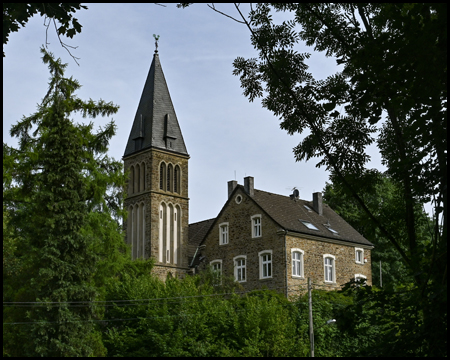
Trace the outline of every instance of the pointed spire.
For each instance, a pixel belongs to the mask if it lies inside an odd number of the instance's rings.
[[[183,154],[188,154],[170,95],[164,75],[162,70],[157,51],[156,50],[153,59],[141,97],[135,117],[125,151],[124,156],[127,156],[139,151],[154,147]]]

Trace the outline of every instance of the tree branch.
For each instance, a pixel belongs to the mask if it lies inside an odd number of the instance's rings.
[[[215,8],[214,4],[213,3],[211,7],[208,3],[207,5],[208,7],[217,12],[229,18],[230,18],[235,21],[242,24],[245,24],[245,22],[240,21],[236,19],[231,16],[224,13],[220,11]]]
[[[348,182],[343,175],[337,165],[329,150],[324,143],[320,134],[321,132],[309,115],[303,108],[302,104],[297,99],[296,95],[286,83],[282,77],[278,74],[266,53],[263,46],[259,42],[258,38],[236,4],[235,6],[244,22],[258,43],[265,58],[271,69],[293,99],[307,121],[314,135],[317,139],[320,147],[324,153],[334,170],[343,183],[350,191],[352,195],[357,201],[375,224],[381,231],[392,243],[400,254],[407,265],[411,268],[411,262],[410,260],[397,242],[367,207],[364,202],[354,189]]]

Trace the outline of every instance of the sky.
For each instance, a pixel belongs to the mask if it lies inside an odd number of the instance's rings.
[[[204,4],[196,4],[181,10],[173,4],[162,6],[154,4],[88,4],[88,10],[79,10],[75,15],[82,26],[82,32],[72,39],[62,38],[64,42],[77,48],[70,51],[78,58],[79,66],[60,45],[53,27],[48,28],[48,50],[68,64],[65,74],[78,80],[83,87],[77,92],[78,98],[111,101],[121,107],[112,118],[117,126],[117,133],[110,143],[109,155],[117,160],[122,158],[155,48],[153,34],[160,35],[158,50],[162,67],[190,158],[189,173],[190,223],[216,217],[227,199],[227,181],[236,180],[242,185],[244,176],[253,176],[256,189],[289,196],[295,186],[300,192],[300,198],[311,201],[313,192],[322,191],[329,176],[324,168],[315,168],[318,159],[295,162],[293,149],[307,133],[290,136],[279,127],[280,120],[261,106],[259,99],[251,103],[243,94],[238,76],[232,75],[234,59],[239,56],[246,58],[258,56],[251,44],[249,31],[246,26],[213,11]],[[19,31],[10,35],[9,42],[4,48],[6,56],[3,60],[3,141],[15,147],[18,141],[8,135],[12,124],[34,112],[48,89],[49,71],[41,58],[40,47],[46,42],[46,29],[43,18],[36,15]],[[313,53],[307,64],[315,77],[324,78],[338,71],[334,60],[299,44],[297,51]],[[370,148],[368,153],[373,157],[370,166],[384,171],[377,148]],[[232,4],[218,4],[217,9],[232,16],[240,17]],[[110,118],[97,118],[92,120],[97,128],[106,124]],[[242,3],[243,14],[248,14],[248,5]],[[282,19],[283,14],[274,14],[275,21]],[[74,121],[88,121],[75,116]]]

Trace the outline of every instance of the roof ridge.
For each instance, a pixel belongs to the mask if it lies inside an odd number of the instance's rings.
[[[188,225],[193,225],[208,221],[214,220],[217,218],[213,217],[215,218],[205,219],[207,220],[202,220],[197,222],[191,223]]]

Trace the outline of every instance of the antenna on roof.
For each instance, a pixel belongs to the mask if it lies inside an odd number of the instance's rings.
[[[295,187],[291,190],[293,190],[293,192],[290,196],[290,198],[294,200],[295,201],[299,200],[299,190]]]

